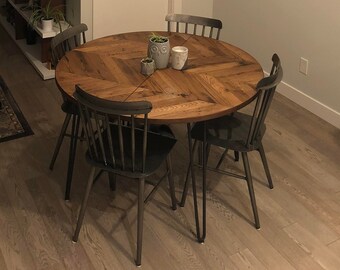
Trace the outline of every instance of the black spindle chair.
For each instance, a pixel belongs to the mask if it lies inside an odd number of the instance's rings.
[[[143,221],[144,203],[148,202],[163,180],[168,176],[172,206],[172,210],[176,209],[176,203],[174,184],[172,177],[171,162],[169,153],[177,141],[169,129],[169,133],[161,134],[148,130],[148,114],[152,108],[152,104],[146,101],[136,102],[117,102],[100,99],[85,92],[77,85],[74,96],[78,102],[84,131],[88,144],[88,150],[86,156],[88,162],[92,165],[92,169],[89,178],[80,211],[76,229],[73,237],[73,241],[77,241],[84,216],[89,195],[94,179],[95,169],[103,170],[109,173],[135,179],[138,183],[137,246],[137,255],[136,264],[141,265]],[[144,197],[144,188],[145,178],[153,174],[160,166],[166,160],[167,170],[165,174],[157,183],[148,196]]]
[[[65,135],[71,137],[69,152],[69,156],[67,176],[65,195],[65,200],[70,200],[70,194],[73,171],[75,157],[80,123],[78,109],[76,102],[69,97],[62,91],[61,92],[63,99],[63,103],[61,106],[62,111],[66,113],[66,114],[57,143],[49,167],[52,171]],[[86,24],[80,24],[69,28],[58,34],[51,40],[51,62],[54,67],[56,67],[60,59],[69,51],[76,47],[80,46],[81,42],[86,43],[85,33],[88,29]],[[71,134],[66,133],[68,126],[72,118]]]
[[[168,14],[165,19],[168,23],[168,29],[169,33],[175,26],[175,32],[181,32],[181,25],[185,26],[184,27],[184,33],[188,33],[192,32],[192,34],[197,35],[205,36],[206,27],[208,29],[210,38],[214,38],[218,40],[219,39],[220,31],[222,28],[222,23],[220,20],[216,19],[202,17],[182,14]],[[193,27],[192,31],[189,30],[191,24]],[[200,26],[201,30],[198,29],[198,26]],[[214,33],[214,29],[216,29],[216,33]]]
[[[259,81],[256,87],[257,91],[257,96],[255,105],[253,115],[249,115],[238,112],[219,118],[203,122],[196,123],[192,129],[191,136],[195,140],[193,148],[194,153],[197,148],[197,141],[203,142],[202,150],[203,154],[203,196],[205,198],[206,188],[206,170],[212,170],[230,176],[246,180],[251,201],[255,222],[255,227],[260,229],[260,223],[258,215],[251,173],[248,158],[248,152],[257,150],[260,154],[270,188],[274,188],[263,146],[262,141],[266,128],[265,123],[265,119],[269,110],[276,88],[282,79],[283,73],[280,60],[277,54],[273,54],[272,59],[273,63],[270,76],[266,77]],[[241,152],[244,166],[245,176],[236,174],[215,168],[207,167],[208,151],[211,145],[217,146],[227,150],[229,149],[237,152]],[[180,206],[184,206],[188,190],[188,181],[189,177],[187,176]],[[199,240],[203,241],[205,237],[205,199],[203,199],[203,233]],[[197,196],[194,190],[194,199],[195,211],[197,215]],[[193,173],[193,188],[196,189],[195,178]]]

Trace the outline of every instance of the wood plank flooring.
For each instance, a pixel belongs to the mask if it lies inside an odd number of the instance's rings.
[[[340,131],[277,93],[267,120],[267,130],[264,143],[275,186],[273,190],[268,189],[260,158],[257,153],[251,153],[250,158],[261,224],[261,230],[254,229],[252,213],[245,182],[208,172],[207,239],[203,246],[195,241],[192,196],[188,197],[186,206],[175,211],[170,210],[170,202],[165,184],[146,208],[142,269],[340,269]],[[53,80],[43,82],[15,45],[0,26],[0,74],[4,79],[34,131],[35,135],[0,144],[0,269],[135,269],[136,211],[136,185],[130,180],[119,178],[116,192],[110,191],[106,175],[102,176],[91,192],[88,209],[78,244],[73,244],[71,239],[75,226],[78,211],[90,167],[84,161],[85,144],[80,143],[77,154],[71,197],[69,203],[62,200],[65,184],[68,149],[68,139],[66,139],[56,163],[54,171],[47,169],[64,116],[60,109],[61,98]],[[184,126],[174,124],[173,128],[179,140],[172,154],[177,198],[180,199],[187,165],[187,146]],[[228,157],[222,166],[241,173],[242,164]],[[216,162],[221,151],[213,148],[210,163]]]

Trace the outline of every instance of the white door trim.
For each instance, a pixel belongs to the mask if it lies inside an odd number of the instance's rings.
[[[174,13],[174,0],[168,0],[168,14]]]

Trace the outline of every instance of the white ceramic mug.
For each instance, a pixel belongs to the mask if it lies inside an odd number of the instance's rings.
[[[176,46],[172,48],[171,53],[171,64],[172,68],[178,70],[182,70],[184,67],[188,58],[188,48],[187,48],[183,46]]]

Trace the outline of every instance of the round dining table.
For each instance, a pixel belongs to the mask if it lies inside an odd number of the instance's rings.
[[[145,100],[151,102],[152,110],[148,116],[149,123],[160,124],[185,123],[188,129],[189,165],[191,172],[193,189],[197,238],[200,243],[204,241],[206,233],[206,218],[205,214],[206,202],[206,184],[205,175],[203,175],[202,218],[203,227],[201,232],[199,222],[199,217],[197,204],[196,185],[193,167],[193,148],[190,134],[192,122],[204,121],[226,115],[236,111],[248,104],[257,97],[256,85],[264,76],[261,65],[248,53],[237,47],[222,41],[206,37],[181,33],[167,32],[157,32],[158,35],[169,37],[170,46],[184,46],[188,48],[188,60],[183,70],[176,70],[171,68],[159,69],[149,76],[141,74],[141,59],[147,57],[148,41],[152,32],[133,32],[104,37],[88,42],[66,54],[59,62],[56,68],[56,82],[60,90],[72,100],[77,83],[85,91],[100,98],[115,101],[140,101]],[[205,147],[203,147],[203,156],[205,156]]]
[[[76,84],[89,93],[101,98],[118,101],[135,101],[146,100],[152,103],[153,108],[149,115],[149,122],[161,124],[196,122],[216,118],[234,112],[251,102],[256,95],[255,87],[258,81],[263,78],[263,71],[259,63],[249,54],[237,47],[225,42],[205,37],[173,32],[157,32],[157,34],[169,37],[171,47],[178,46],[186,46],[189,52],[188,59],[185,69],[180,71],[171,68],[159,69],[149,76],[141,74],[141,60],[147,56],[148,40],[152,32],[134,32],[100,38],[89,42],[69,52],[59,62],[56,68],[56,80],[58,87],[72,99]]]

